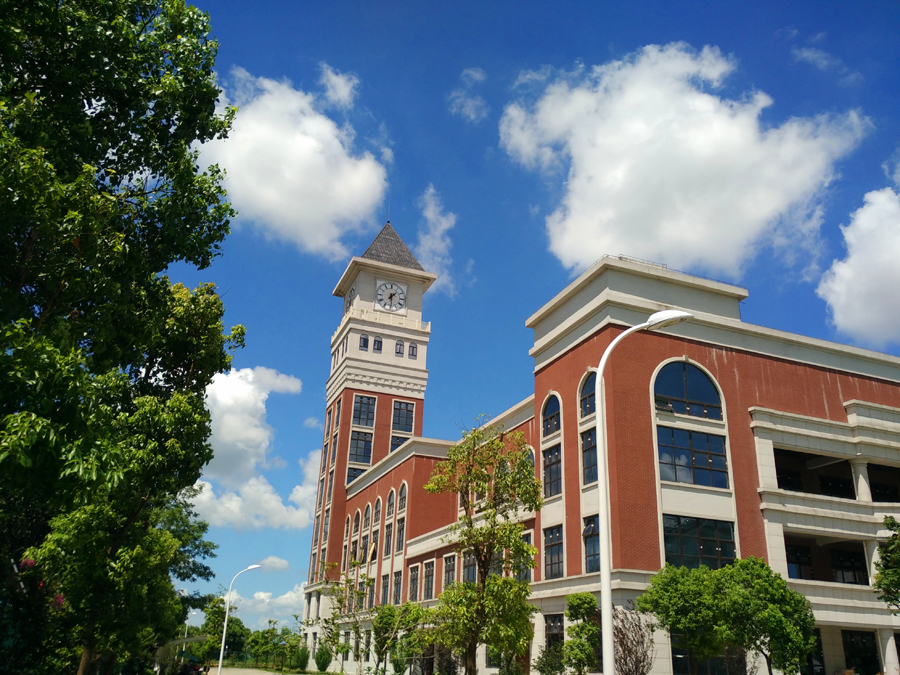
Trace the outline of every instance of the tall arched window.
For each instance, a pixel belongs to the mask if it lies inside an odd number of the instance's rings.
[[[359,349],[362,351],[367,351],[368,349],[369,339],[367,334],[361,334],[359,342]]]
[[[360,515],[359,511],[357,511],[354,518],[353,527],[353,533],[354,535],[358,533],[360,524]]]
[[[408,357],[411,359],[417,359],[417,347],[416,343],[410,343],[408,347]]]
[[[388,497],[387,503],[386,514],[386,518],[392,516],[394,511],[395,494],[393,490],[391,490]]]
[[[371,507],[368,504],[365,509],[363,520],[363,530],[368,530],[370,522]]]
[[[580,393],[580,404],[581,416],[584,417],[595,412],[596,408],[595,396],[596,382],[596,373],[592,372],[585,380]]]
[[[373,340],[373,353],[382,353],[382,338],[377,336]]]
[[[399,492],[398,505],[398,511],[402,511],[406,508],[407,494],[407,487],[405,483],[401,487]]]
[[[346,519],[345,525],[345,529],[344,538],[348,538],[349,534],[350,526],[350,519],[349,514]]]
[[[395,345],[395,355],[401,358],[404,354],[404,342],[398,340]]]
[[[717,420],[722,420],[721,402],[717,388],[706,374],[699,368],[689,363],[678,361],[667,364],[661,369],[656,378],[654,391],[656,408],[660,410]]]
[[[549,398],[544,406],[543,417],[543,435],[546,436],[552,434],[560,429],[560,406],[558,398],[554,395]]]
[[[373,523],[376,524],[380,523],[381,515],[381,500],[382,499],[378,498],[375,504],[373,518]]]

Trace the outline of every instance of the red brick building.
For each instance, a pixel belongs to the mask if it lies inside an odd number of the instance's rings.
[[[881,524],[885,514],[900,514],[900,358],[744,323],[739,310],[747,290],[627,259],[604,257],[525,321],[534,331],[534,393],[491,420],[523,432],[536,453],[536,470],[544,483],[545,507],[524,524],[539,552],[532,578],[532,601],[538,608],[531,658],[547,643],[561,638],[565,594],[598,590],[597,481],[605,469],[597,465],[593,372],[612,338],[659,310],[675,308],[691,312],[692,320],[659,332],[639,332],[627,338],[612,356],[605,374],[614,603],[622,604],[637,596],[664,563],[717,567],[745,555],[761,556],[813,604],[821,641],[809,664],[810,675],[828,675],[852,666],[863,675],[900,674],[894,632],[900,625],[871,589],[878,542],[888,536]],[[422,321],[422,297],[436,277],[424,271],[388,223],[363,256],[352,260],[333,293],[345,300],[344,316],[332,339],[333,364],[328,384],[327,423],[310,570],[324,560],[346,566],[349,557],[364,561],[376,585],[369,602],[434,602],[447,582],[466,578],[465,560],[454,558],[441,538],[456,515],[455,498],[426,494],[422,487],[452,442],[421,437],[429,324]],[[686,673],[688,660],[659,633],[654,673]],[[313,571],[306,590],[308,618],[318,617],[320,580]],[[704,673],[718,670],[713,662],[701,665]]]

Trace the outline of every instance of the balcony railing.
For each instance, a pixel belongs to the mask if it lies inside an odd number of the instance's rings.
[[[409,328],[426,332],[430,332],[430,322],[423,322],[406,317],[386,312],[382,312],[366,309],[352,309],[345,314],[339,326],[333,335],[331,340],[335,339],[342,329],[347,321],[351,318],[359,319],[378,324],[404,328]]]

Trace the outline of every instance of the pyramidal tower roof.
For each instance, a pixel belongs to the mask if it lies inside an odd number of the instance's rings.
[[[419,271],[425,271],[413,254],[388,221],[372,243],[361,257],[365,259],[377,261]]]

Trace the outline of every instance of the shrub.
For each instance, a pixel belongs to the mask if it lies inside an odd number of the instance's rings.
[[[304,643],[300,648],[298,652],[298,668],[302,671],[306,671],[309,661],[310,654],[309,649]]]
[[[534,663],[534,668],[541,675],[563,675],[565,668],[562,657],[562,644],[556,644],[549,648],[543,648]]]
[[[326,672],[332,661],[332,655],[330,650],[325,645],[321,645],[317,650],[315,654],[315,662],[319,672]]]

